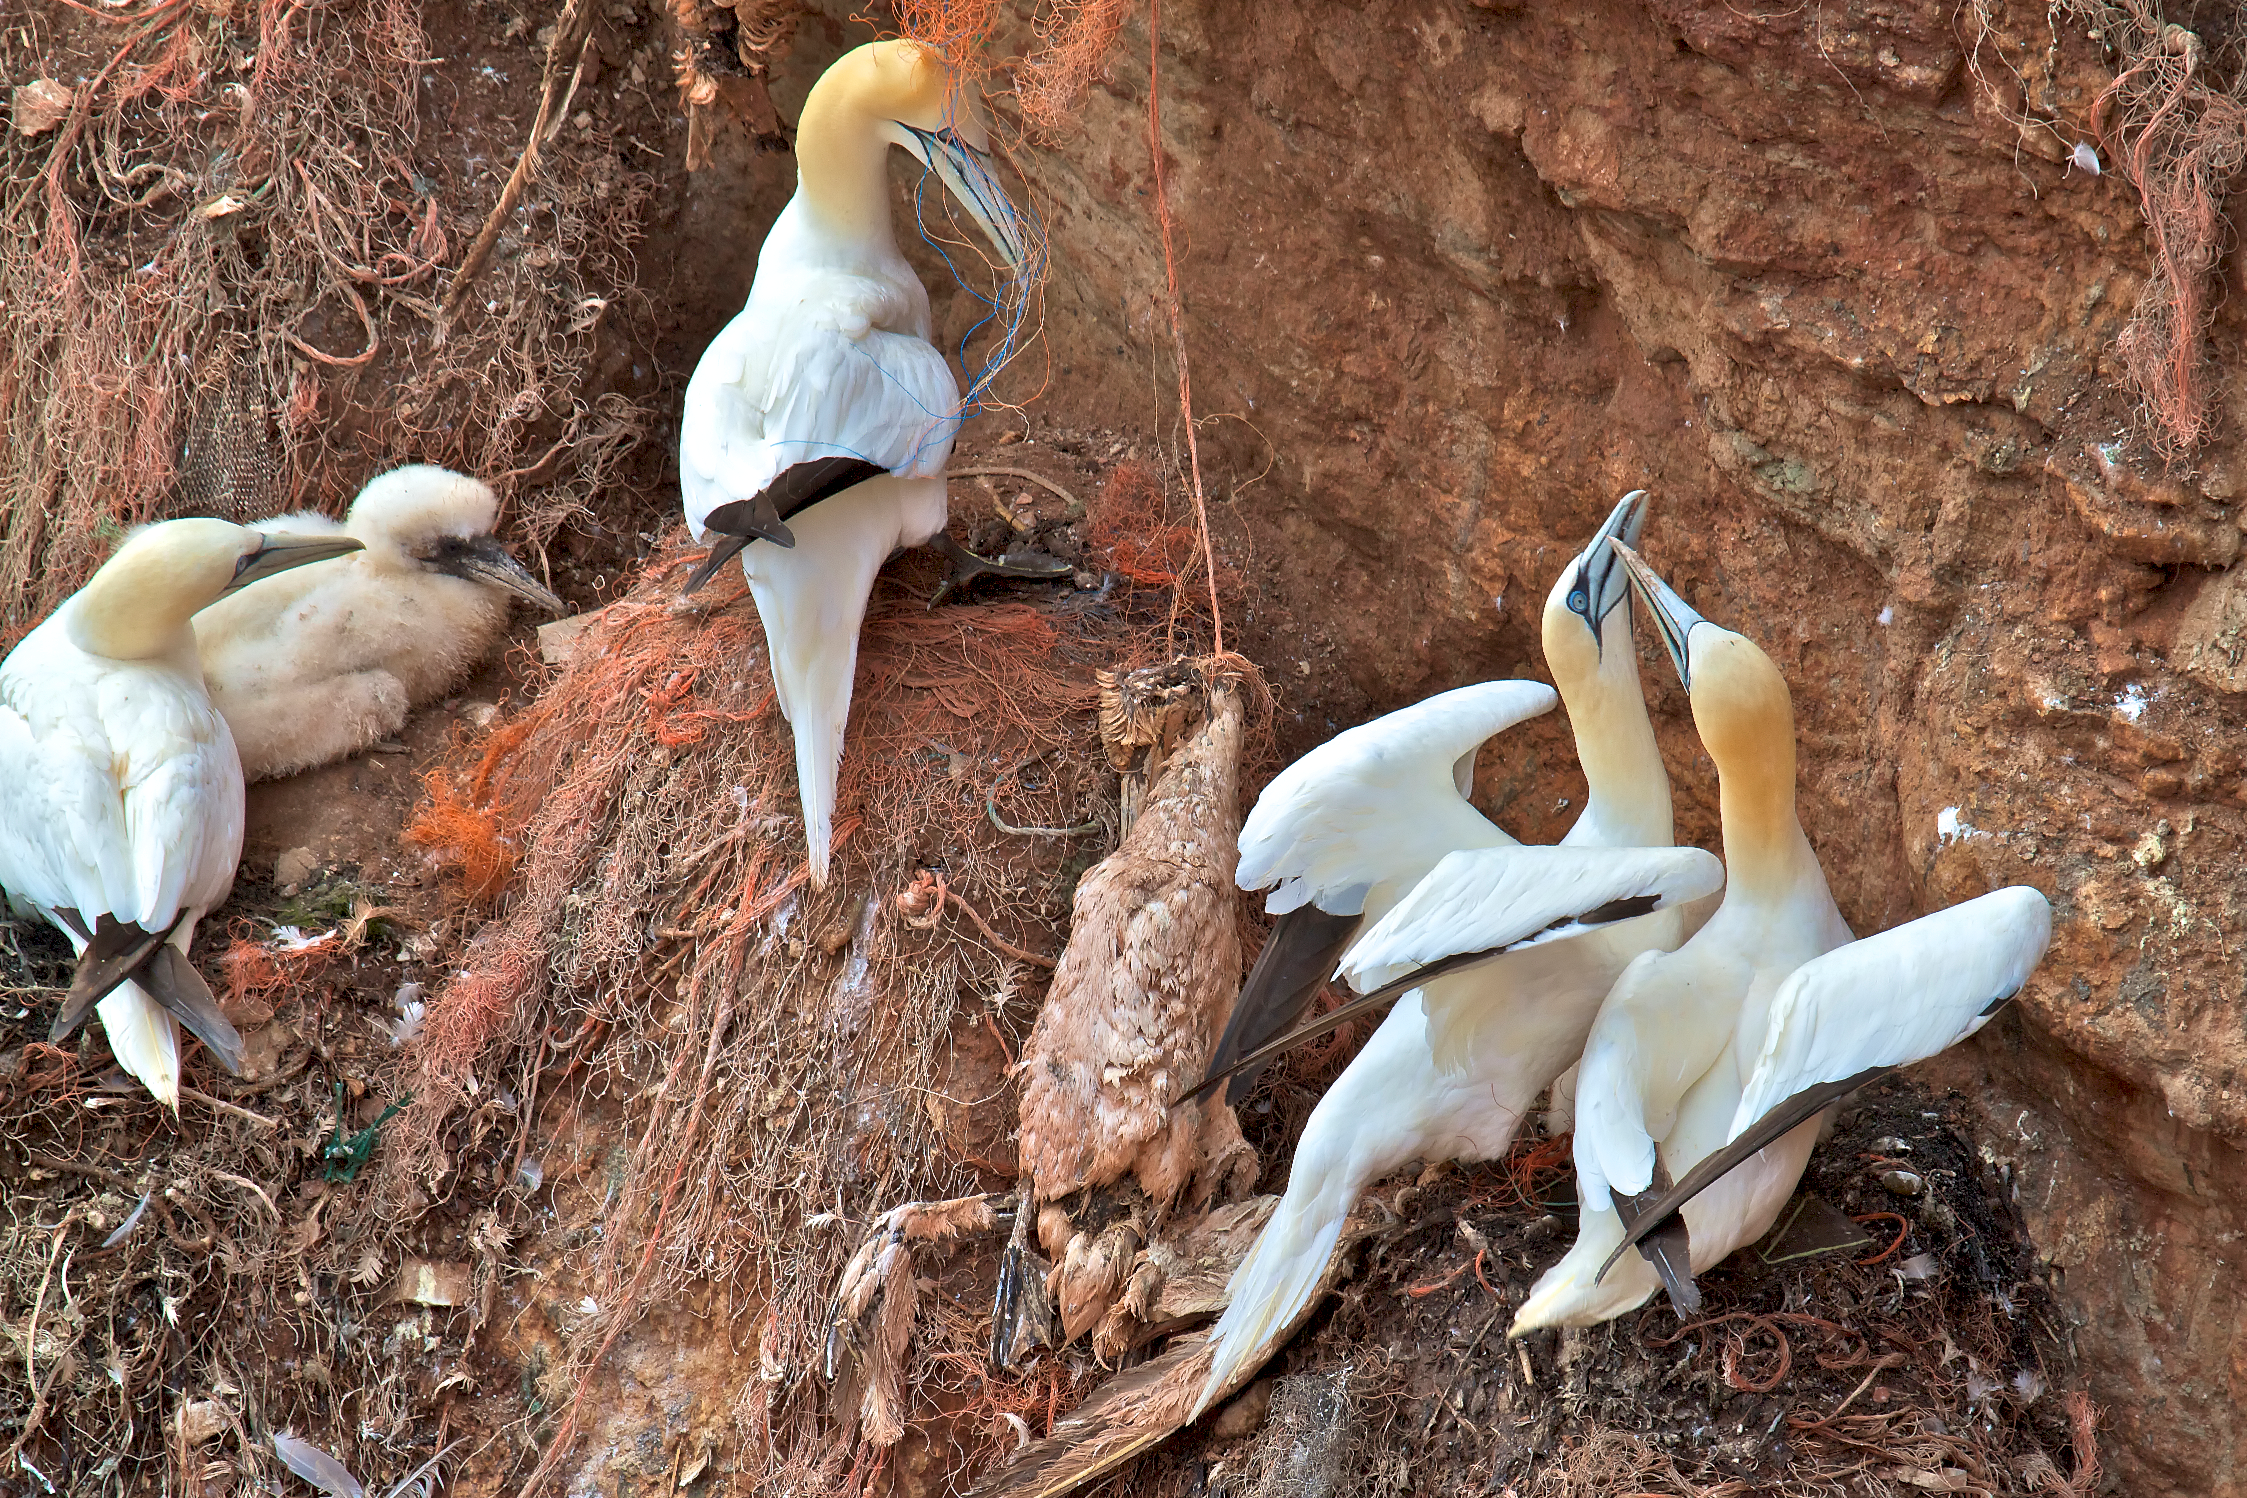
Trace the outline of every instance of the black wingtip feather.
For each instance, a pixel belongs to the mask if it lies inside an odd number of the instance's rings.
[[[1626,1217],[1626,1238],[1602,1265],[1595,1283],[1627,1249],[1640,1244],[1676,1216],[1687,1203],[1764,1148],[1850,1093],[1897,1069],[1892,1066],[1868,1068],[1847,1078],[1811,1087],[1782,1101],[1725,1146],[1706,1157],[1673,1186],[1632,1200],[1645,1203],[1636,1217]],[[1617,1194],[1618,1212],[1625,1198]]]
[[[1208,1081],[1230,1070],[1235,1060],[1261,1048],[1296,1025],[1309,1008],[1340,953],[1362,923],[1362,915],[1336,916],[1308,904],[1280,916],[1242,987],[1208,1068]],[[1245,1100],[1268,1060],[1232,1072],[1225,1093],[1226,1104],[1236,1106]]]
[[[50,1029],[49,1040],[59,1042],[75,1031],[99,1002],[146,965],[178,923],[153,931],[136,923],[120,921],[107,913],[97,916],[91,937],[84,937],[83,925],[74,921],[87,945],[79,958],[70,989]]]
[[[240,1076],[245,1057],[242,1039],[232,1024],[223,1015],[210,988],[184,954],[168,943],[157,947],[142,972],[151,996],[208,1047],[230,1074]]]

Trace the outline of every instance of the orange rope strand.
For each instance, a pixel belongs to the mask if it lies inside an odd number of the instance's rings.
[[[1165,262],[1168,314],[1178,372],[1179,396],[1189,455],[1196,515],[1210,601],[1213,632],[1212,653],[1220,657],[1226,655],[1211,536],[1200,465],[1173,238],[1173,222],[1165,182],[1159,108],[1159,0],[1150,0],[1150,40],[1149,135],[1156,204]]]

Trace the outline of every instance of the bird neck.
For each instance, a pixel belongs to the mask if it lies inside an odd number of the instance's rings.
[[[1668,847],[1674,836],[1671,789],[1647,713],[1636,667],[1636,657],[1626,636],[1621,649],[1608,648],[1590,680],[1560,687],[1574,731],[1579,762],[1587,779],[1587,804],[1582,821],[1593,824],[1604,840],[1630,846]]]
[[[815,89],[801,116],[795,147],[799,170],[797,196],[813,224],[830,236],[879,250],[894,249],[887,160],[891,142],[880,132],[881,120],[844,89]]]
[[[1728,891],[1748,900],[1770,904],[1787,903],[1809,891],[1825,892],[1824,875],[1801,827],[1795,804],[1797,767],[1790,723],[1785,733],[1764,738],[1744,751],[1734,750],[1717,759],[1720,795],[1720,815]]]
[[[1674,836],[1671,789],[1645,706],[1627,604],[1607,614],[1597,639],[1563,603],[1566,575],[1544,612],[1543,637],[1547,662],[1568,714],[1587,785],[1587,805],[1569,836],[1574,841],[1603,846],[1669,846]]]
[[[144,551],[119,551],[71,601],[66,631],[72,643],[89,654],[119,660],[167,659],[190,662],[196,659],[192,617],[197,605],[210,600],[184,598],[181,578],[163,555]]]

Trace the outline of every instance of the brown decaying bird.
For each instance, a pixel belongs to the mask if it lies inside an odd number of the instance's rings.
[[[1215,1098],[1171,1106],[1198,1080],[1238,986],[1242,968],[1233,887],[1239,825],[1237,777],[1243,715],[1238,693],[1222,681],[1209,688],[1207,721],[1168,759],[1118,850],[1087,873],[1076,891],[1071,935],[1023,1058],[1020,1161],[1039,1203],[1134,1174],[1161,1216],[1192,1192],[1196,1202],[1237,1194],[1253,1183],[1256,1164],[1231,1110]]]

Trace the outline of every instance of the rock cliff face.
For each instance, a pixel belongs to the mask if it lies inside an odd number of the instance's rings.
[[[1644,551],[1703,611],[1760,639],[1790,676],[1801,724],[1803,816],[1847,915],[1865,933],[2010,881],[2043,888],[2058,916],[2052,954],[2012,1015],[1934,1071],[1975,1098],[2059,1282],[2126,1493],[2240,1494],[2247,1360],[2230,1275],[2247,1214],[2247,1045],[2240,1008],[2246,596],[2235,495],[2247,384],[2232,375],[2241,318],[2221,310],[2213,341],[2217,436],[2188,477],[2147,461],[2113,348],[2149,273],[2149,238],[2129,182],[2069,160],[2115,67],[2093,22],[2021,4],[1904,0],[1777,10],[1664,0],[1479,5],[1460,0],[1211,0],[1162,11],[1162,113],[1197,402],[1223,536],[1246,581],[1236,626],[1303,715],[1297,748],[1349,720],[1476,677],[1536,671],[1535,612],[1556,566],[1628,487],[1657,495]],[[1044,411],[1066,420],[1177,431],[1146,128],[1148,33],[1139,17],[1066,140],[1016,156],[1041,196],[1055,251]],[[1484,783],[1524,835],[1550,835],[1579,791],[1555,723]],[[1715,792],[1668,665],[1647,649],[1646,676],[1679,789],[1684,836],[1715,843]]]
[[[1351,685],[1326,688],[1331,714],[1385,708],[1476,676],[1535,668],[1534,615],[1553,568],[1625,488],[1656,492],[1646,551],[1708,614],[1757,636],[1790,674],[1801,720],[1804,818],[1853,924],[1867,932],[2010,881],[2046,890],[2059,917],[2053,952],[2012,1018],[1937,1072],[1975,1095],[2057,1274],[2128,1493],[2236,1494],[2247,1366],[2229,1267],[2247,1217],[2247,1037],[2241,1030],[2242,619],[2234,481],[2247,388],[2230,374],[2239,321],[2221,314],[2214,340],[2220,432],[2188,480],[2146,464],[2112,349],[2148,274],[2148,237],[2130,184],[2068,161],[2114,68],[2089,24],[2030,7],[1905,1],[1760,13],[1688,3],[1479,6],[1447,0],[1269,5],[1220,0],[1163,13],[1163,113],[1197,401],[1247,593],[1251,647],[1284,682],[1312,637]],[[1147,34],[1135,22],[1068,140],[1021,158],[1043,197],[1056,255],[1050,409],[1093,421],[1123,408],[1174,429],[1146,129]],[[1672,674],[1650,651],[1646,669],[1692,837],[1714,841],[1714,795]],[[1531,767],[1508,780],[1510,818],[1542,834],[1570,773]],[[1559,729],[1531,745],[1556,764]]]

